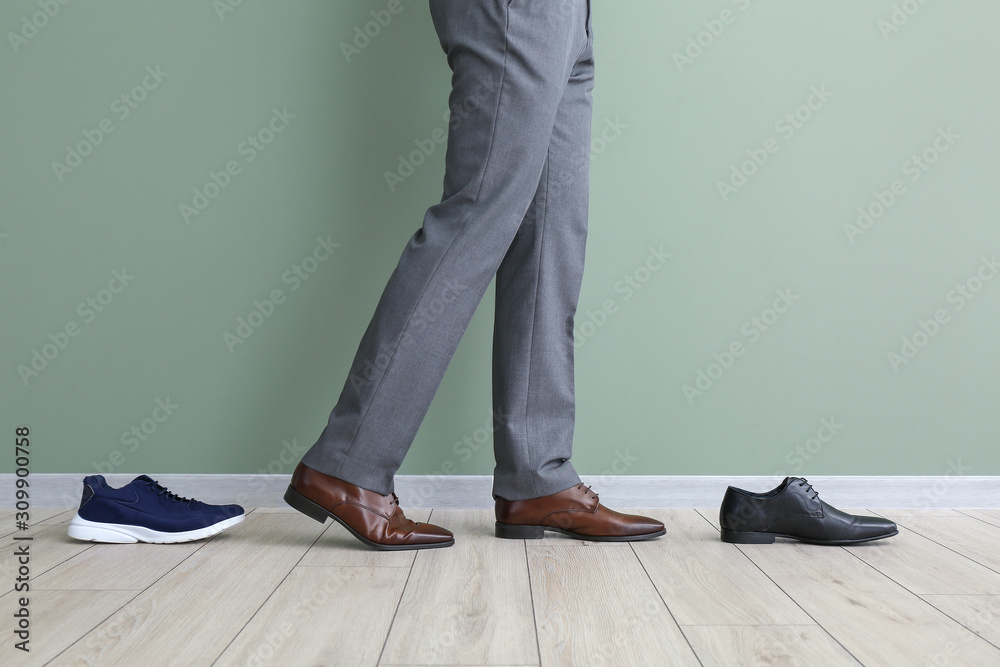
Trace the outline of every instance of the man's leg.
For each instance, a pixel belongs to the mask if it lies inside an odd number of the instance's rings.
[[[588,0],[430,0],[432,17],[453,74],[444,198],[428,210],[421,228],[411,237],[385,289],[359,347],[343,391],[318,442],[303,456],[305,466],[371,491],[389,495],[393,488],[393,476],[414,438],[465,329],[512,242],[539,185],[559,107],[578,56],[585,47]]]
[[[571,463],[575,411],[573,323],[583,275],[587,230],[590,150],[594,69],[592,42],[587,45],[576,64],[559,106],[543,173],[532,204],[497,273],[493,357],[493,388],[495,469],[493,495],[514,501],[558,493],[581,482]]]

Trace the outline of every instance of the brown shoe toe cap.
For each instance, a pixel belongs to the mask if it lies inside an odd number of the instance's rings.
[[[665,530],[665,525],[661,522],[653,518],[637,515],[627,515],[629,520],[628,523],[628,534],[633,535],[643,535],[657,533]]]
[[[415,543],[423,544],[448,542],[454,539],[453,533],[443,527],[428,523],[417,522],[410,533],[410,540]]]

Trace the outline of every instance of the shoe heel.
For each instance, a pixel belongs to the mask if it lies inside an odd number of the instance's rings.
[[[290,484],[283,497],[284,501],[290,506],[320,523],[324,523],[330,514],[322,507],[299,494]]]
[[[531,525],[517,525],[507,524],[497,521],[495,528],[495,536],[499,538],[512,539],[541,539],[544,535],[544,527]]]
[[[721,538],[723,542],[742,544],[770,544],[775,542],[775,535],[768,533],[746,531],[736,531],[723,528],[721,531]]]

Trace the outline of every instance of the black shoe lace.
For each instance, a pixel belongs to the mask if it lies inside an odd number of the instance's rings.
[[[818,498],[818,492],[814,489],[812,485],[808,483],[806,479],[800,478],[798,482],[799,486],[805,487],[806,493],[811,493],[810,499],[814,500]]]
[[[157,494],[162,496],[171,501],[176,502],[186,503],[190,505],[194,502],[194,498],[188,498],[180,496],[175,493],[170,491],[165,487],[152,479],[149,485]]]

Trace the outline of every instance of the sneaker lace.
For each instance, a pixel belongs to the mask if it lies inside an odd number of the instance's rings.
[[[189,498],[183,497],[169,490],[157,482],[153,481],[148,485],[158,494],[171,501],[176,502],[186,503],[190,505],[194,502],[194,498]]]
[[[805,487],[805,491],[808,493],[812,492],[811,493],[810,499],[814,500],[818,498],[818,493],[808,481],[801,477],[798,483],[799,485]]]

